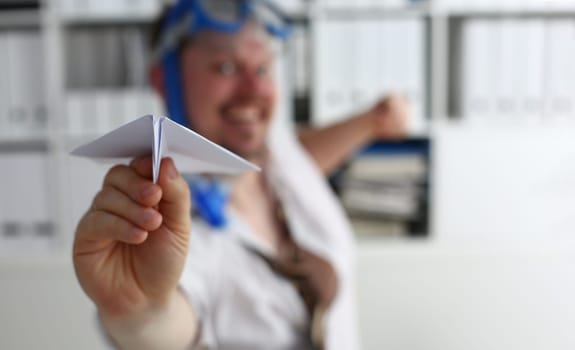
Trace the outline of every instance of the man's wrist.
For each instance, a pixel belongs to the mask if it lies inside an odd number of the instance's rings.
[[[129,349],[184,348],[191,344],[196,335],[197,321],[191,306],[177,288],[167,300],[166,303],[155,303],[139,311],[118,315],[111,315],[100,311],[99,315],[102,326],[113,342],[123,349]]]
[[[367,139],[368,143],[378,140],[378,135],[377,131],[378,127],[378,120],[379,116],[372,110],[368,110],[360,115],[359,118],[361,122],[361,127],[363,132]]]

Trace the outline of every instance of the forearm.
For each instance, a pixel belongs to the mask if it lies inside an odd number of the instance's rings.
[[[365,113],[325,128],[311,129],[303,129],[298,131],[298,136],[302,144],[325,175],[329,175],[336,170],[353,154],[376,138],[373,116],[369,113]]]
[[[165,349],[169,350],[184,349],[189,349],[196,338],[199,327],[197,318],[192,307],[181,291],[176,291],[165,306],[155,308],[134,315],[124,316],[110,316],[101,312],[99,316],[103,327],[117,347],[124,350],[137,349]]]

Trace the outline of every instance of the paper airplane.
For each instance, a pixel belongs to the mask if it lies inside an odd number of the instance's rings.
[[[260,171],[258,167],[213,142],[165,117],[147,115],[124,125],[93,141],[77,148],[71,152],[72,155],[87,157],[100,161],[114,163],[125,162],[140,156],[153,155],[153,181],[157,183],[161,160],[165,157],[172,157],[179,171],[185,174],[203,173],[222,174],[231,174],[249,170]]]

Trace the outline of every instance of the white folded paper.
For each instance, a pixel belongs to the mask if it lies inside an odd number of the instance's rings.
[[[194,132],[172,121],[166,117],[147,115],[124,125],[93,141],[77,148],[71,152],[71,155],[88,157],[101,162],[114,163],[128,162],[135,157],[153,155],[153,181],[156,182],[158,178],[161,160],[165,157],[172,157],[179,171],[185,174],[203,173],[222,174],[231,174],[249,170],[260,171],[258,167]]]

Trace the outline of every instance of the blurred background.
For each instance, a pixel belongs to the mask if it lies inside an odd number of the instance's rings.
[[[357,288],[362,349],[424,350],[495,349],[575,349],[575,205],[575,0],[278,0],[293,21],[294,32],[277,67],[283,97],[279,115],[289,125],[326,125],[369,107],[378,98],[391,91],[405,95],[413,106],[407,141],[375,144],[362,151],[330,179],[352,220],[358,244]],[[0,0],[0,349],[105,349],[96,327],[94,309],[76,283],[70,257],[74,227],[95,193],[107,168],[67,155],[72,148],[143,114],[164,114],[163,107],[147,83],[147,32],[163,0]]]

